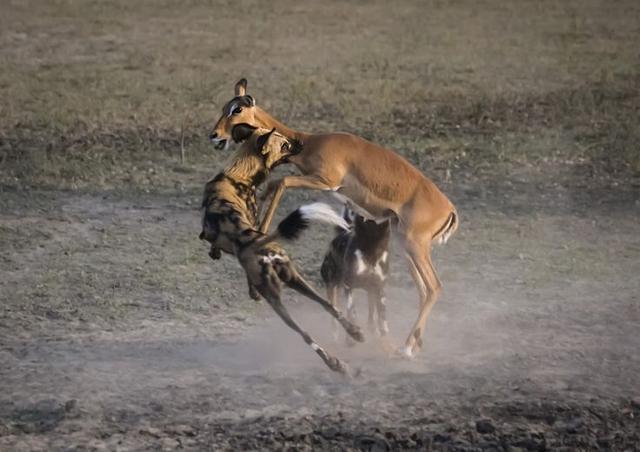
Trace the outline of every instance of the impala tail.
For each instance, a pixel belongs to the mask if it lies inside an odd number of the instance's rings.
[[[433,240],[437,243],[441,244],[445,244],[451,236],[455,233],[458,228],[459,222],[458,216],[456,211],[452,211],[444,224],[433,237]]]

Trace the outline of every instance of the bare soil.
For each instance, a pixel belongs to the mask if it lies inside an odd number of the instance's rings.
[[[209,263],[205,245],[198,241],[197,195],[169,196],[54,192],[4,193],[0,226],[3,232],[3,309],[0,323],[3,391],[0,397],[0,450],[84,450],[321,448],[378,450],[405,449],[490,450],[634,450],[640,443],[638,302],[640,261],[639,206],[637,191],[602,190],[583,197],[567,187],[539,190],[534,183],[510,183],[481,188],[450,187],[463,216],[463,227],[449,244],[436,250],[436,261],[446,288],[428,324],[423,353],[412,361],[389,359],[374,338],[355,347],[333,342],[329,317],[313,304],[288,294],[287,302],[297,319],[322,343],[362,371],[360,376],[349,380],[329,372],[306,345],[263,304],[250,301],[238,266],[231,258]],[[392,336],[399,344],[415,317],[417,297],[399,254],[395,256],[389,293]],[[319,264],[331,232],[318,227],[289,249],[299,264],[316,284]],[[304,195],[289,197],[283,212],[302,202]]]

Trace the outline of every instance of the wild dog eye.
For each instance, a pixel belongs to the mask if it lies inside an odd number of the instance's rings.
[[[290,147],[289,143],[283,143],[281,147],[281,150],[283,151],[287,151],[291,148]]]

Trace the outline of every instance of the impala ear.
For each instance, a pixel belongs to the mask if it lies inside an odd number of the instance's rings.
[[[246,93],[247,81],[245,78],[241,78],[236,84],[234,90],[236,98],[238,96],[244,96]]]
[[[246,123],[242,123],[237,125],[233,127],[231,135],[234,142],[239,143],[244,141],[250,137],[257,128]]]
[[[266,152],[264,148],[264,147],[272,133],[277,129],[273,128],[271,131],[258,137],[256,141],[256,149],[262,153],[263,154],[267,153]]]
[[[246,95],[245,97],[249,100],[251,107],[255,107],[256,103],[254,97],[250,95]]]

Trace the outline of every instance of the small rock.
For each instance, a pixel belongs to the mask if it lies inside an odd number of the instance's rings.
[[[246,418],[254,418],[258,417],[262,414],[260,410],[252,409],[247,409],[246,411],[245,409],[244,416]]]
[[[432,435],[426,432],[421,431],[415,432],[410,436],[410,440],[416,443],[418,447],[423,447],[429,449],[432,447],[433,439]]]
[[[180,442],[176,440],[171,438],[166,437],[161,440],[161,441],[160,445],[162,450],[173,450],[180,446]]]
[[[171,434],[185,436],[196,436],[197,432],[192,426],[188,425],[180,424],[182,425],[170,425],[164,428],[166,432]]]
[[[327,439],[333,439],[338,435],[338,431],[336,428],[332,427],[329,427],[321,433]]]
[[[433,442],[438,443],[446,443],[450,441],[451,439],[451,435],[447,434],[436,433],[433,437]]]
[[[67,412],[67,413],[71,411],[75,408],[77,404],[77,400],[76,399],[72,399],[65,402],[64,407],[65,412]]]
[[[539,441],[533,438],[529,437],[520,440],[514,443],[515,446],[520,447],[529,451],[541,451],[545,450],[545,445],[544,441]]]
[[[568,433],[573,434],[580,433],[583,429],[584,425],[584,421],[581,417],[577,417],[570,420],[564,424],[564,428]]]
[[[140,429],[140,433],[159,438],[163,435],[162,431],[160,429],[153,427],[145,427]]]
[[[478,433],[483,434],[487,434],[494,433],[496,429],[495,428],[495,427],[490,420],[486,419],[484,419],[476,421],[476,429]]]
[[[377,436],[362,436],[357,438],[355,444],[358,449],[365,450],[372,452],[385,452],[391,450],[389,443],[384,438]]]

